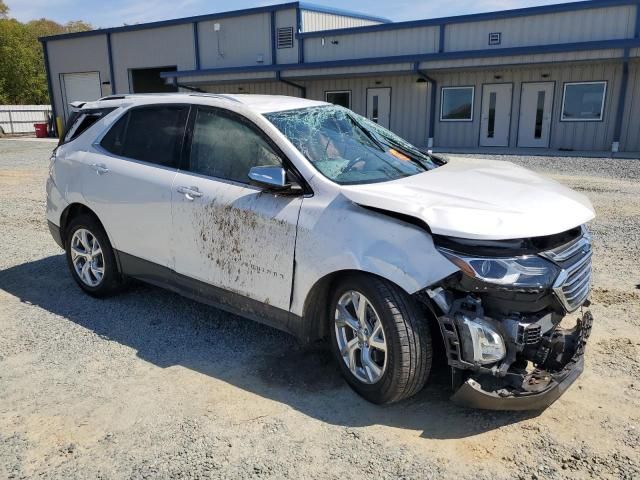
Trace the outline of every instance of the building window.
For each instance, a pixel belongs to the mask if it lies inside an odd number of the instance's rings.
[[[489,39],[488,44],[491,45],[500,45],[501,43],[501,32],[491,32],[493,33],[489,33]]]
[[[564,89],[561,116],[561,121],[599,121],[603,120],[603,114],[607,84],[604,80],[596,82],[582,82],[564,83]]]
[[[346,108],[351,108],[351,90],[345,91],[325,91],[325,101],[333,104],[342,106]]]
[[[474,87],[447,87],[442,89],[441,104],[440,121],[473,121]]]
[[[280,49],[289,48],[293,48],[294,44],[293,35],[293,27],[285,27],[277,29],[277,48]]]

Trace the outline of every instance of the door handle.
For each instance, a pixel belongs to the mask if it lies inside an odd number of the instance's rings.
[[[96,164],[92,164],[92,166],[96,171],[97,175],[101,175],[107,173],[109,170],[106,166],[105,164],[100,164],[94,163]]]
[[[201,193],[197,187],[189,187],[181,186],[177,188],[178,193],[184,194],[185,198],[190,201],[192,201],[196,198],[202,197],[203,194]]]

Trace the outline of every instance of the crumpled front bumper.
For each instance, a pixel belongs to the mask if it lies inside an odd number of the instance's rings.
[[[575,332],[578,347],[572,357],[560,371],[552,372],[539,371],[539,375],[545,375],[550,379],[546,387],[536,392],[510,387],[506,385],[496,385],[495,377],[490,379],[485,375],[475,375],[467,379],[453,395],[452,400],[459,404],[467,407],[492,410],[520,411],[525,410],[541,410],[549,406],[554,402],[570,387],[583,371],[584,365],[584,348],[590,333],[593,320],[591,313],[587,311],[579,321]]]

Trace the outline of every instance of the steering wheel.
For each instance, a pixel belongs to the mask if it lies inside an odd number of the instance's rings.
[[[351,171],[358,162],[363,161],[365,160],[364,156],[359,156],[354,159],[350,160],[346,166],[341,170],[340,174],[345,174]]]

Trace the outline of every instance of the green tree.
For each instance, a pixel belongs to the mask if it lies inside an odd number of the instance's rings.
[[[8,17],[8,7],[0,0],[0,104],[45,104],[49,103],[42,45],[39,41],[39,37],[92,29],[91,25],[82,21],[71,21],[64,25],[44,18],[23,23]]]

